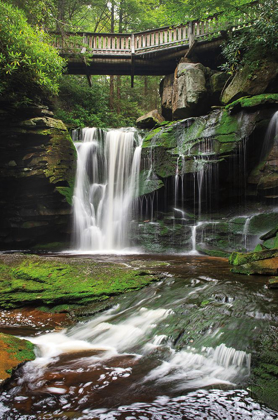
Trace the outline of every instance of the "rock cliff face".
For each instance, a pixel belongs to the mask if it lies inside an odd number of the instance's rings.
[[[278,222],[278,213],[272,209],[278,199],[277,167],[278,151],[274,131],[267,137],[267,132],[271,119],[278,117],[278,94],[267,94],[246,98],[242,98],[221,109],[216,109],[204,116],[187,118],[177,122],[165,123],[149,132],[143,141],[142,158],[143,165],[140,178],[140,195],[145,195],[141,200],[141,207],[145,213],[144,221],[135,228],[134,236],[137,235],[141,244],[157,251],[197,250],[214,255],[226,255],[237,248],[243,251],[250,250],[259,241],[259,237]]]
[[[0,234],[2,250],[12,248],[18,249],[35,246],[46,243],[65,242],[69,240],[70,232],[69,227],[71,211],[71,200],[74,183],[76,152],[74,146],[65,126],[61,121],[53,119],[50,113],[44,109],[35,108],[25,111],[21,116],[2,113],[1,118],[0,141],[1,211]]]

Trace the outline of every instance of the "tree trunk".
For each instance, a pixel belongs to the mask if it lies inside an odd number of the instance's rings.
[[[110,91],[109,106],[110,110],[113,110],[114,108],[114,75],[110,75]]]
[[[110,75],[110,97],[109,104],[110,110],[113,110],[114,108],[114,75]],[[115,7],[115,5],[114,0],[112,0],[111,5],[111,33],[114,33]]]
[[[119,116],[121,109],[121,103],[120,105],[121,99],[121,76],[117,76],[117,113]]]

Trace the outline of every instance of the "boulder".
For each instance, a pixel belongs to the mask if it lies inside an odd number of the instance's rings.
[[[220,103],[219,99],[223,89],[225,86],[229,78],[229,74],[222,72],[216,72],[211,75],[209,82],[211,82],[209,84],[212,102],[215,105],[219,103]]]
[[[154,126],[161,123],[166,120],[164,118],[158,111],[159,110],[153,110],[141,117],[136,120],[136,124],[138,128],[146,129],[156,127]]]
[[[252,95],[257,95],[261,94],[265,92],[269,89],[277,92],[277,87],[275,91],[275,81],[278,75],[278,63],[274,62],[265,62],[260,68],[254,71],[250,69],[247,65],[238,71],[234,77],[231,82],[226,88],[223,93],[221,97],[221,101],[223,104],[227,104],[240,98],[245,96]]]
[[[176,70],[176,76],[174,80],[172,102],[172,109],[173,119],[175,120],[188,117],[202,115],[207,109],[207,104],[208,100],[207,96],[206,79],[205,75],[206,71],[205,67],[199,63],[180,63]]]
[[[173,90],[174,78],[174,74],[169,74],[171,75],[166,75],[162,80],[160,84],[160,92],[161,100],[162,114],[165,118],[166,120],[171,121],[172,119],[172,102]]]

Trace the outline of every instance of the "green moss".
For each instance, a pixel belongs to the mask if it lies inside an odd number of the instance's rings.
[[[151,147],[157,147],[172,148],[176,146],[177,142],[177,140],[175,134],[175,129],[176,128],[171,125],[167,125],[160,127],[153,130],[146,136],[143,142],[142,147],[142,148]]]
[[[149,132],[144,139],[142,144],[142,148],[150,147],[153,146],[152,141],[154,137],[162,132],[162,128],[158,127],[160,128],[156,128]]]
[[[69,180],[69,186],[67,187],[56,187],[56,189],[60,194],[64,195],[67,201],[70,205],[72,205],[72,201],[73,197],[75,183],[74,179],[70,179],[72,180]]]
[[[215,134],[215,138],[221,143],[236,142],[242,139],[238,135],[239,125],[236,117],[232,116],[226,111],[224,110],[221,116],[219,123],[216,127]]]
[[[18,364],[26,360],[34,360],[35,358],[34,350],[35,346],[30,342],[26,340],[22,340],[14,336],[0,333],[0,343],[2,343],[2,350],[4,346],[6,352],[9,353],[9,358],[15,360],[16,364]],[[8,368],[7,373],[9,369]]]
[[[273,238],[272,238],[265,240],[263,244],[265,248],[270,249],[277,249],[278,247],[278,235],[277,235]]]
[[[24,306],[40,306],[44,305],[52,307],[59,305],[82,305],[97,300],[104,300],[109,298],[109,296],[120,294],[132,290],[137,290],[157,279],[150,271],[142,272],[133,270],[118,264],[94,262],[90,260],[78,260],[56,259],[31,256],[22,259],[17,263],[11,266],[1,263],[0,268],[1,277],[0,284],[0,306],[4,308],[14,308]]]
[[[164,185],[163,181],[157,178],[158,179],[149,179],[148,174],[149,176],[149,171],[144,170],[140,172],[139,177],[139,187],[138,196],[140,196],[151,193],[163,187]]]
[[[200,306],[203,307],[208,306],[206,305],[210,304],[210,301],[209,300],[205,300],[203,301],[202,301]]]
[[[255,247],[254,252],[259,252],[265,249],[263,247],[261,244],[259,244]]]
[[[278,103],[278,94],[276,93],[270,93],[268,94],[262,94],[250,97],[243,97],[237,100],[226,106],[226,110],[230,110],[241,108],[249,108],[254,107],[268,103]]]
[[[276,250],[261,250],[263,251],[245,253],[233,252],[230,257],[229,260],[230,264],[237,266],[239,265],[243,265],[251,262],[256,261],[267,259],[278,256],[278,251]]]

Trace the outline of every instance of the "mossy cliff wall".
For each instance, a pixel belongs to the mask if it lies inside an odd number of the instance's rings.
[[[190,251],[192,247],[192,226],[196,226],[195,232],[197,244],[195,248],[199,251],[224,255],[236,249],[244,251],[251,250],[257,239],[278,222],[277,215],[272,209],[278,201],[278,173],[277,169],[278,151],[274,136],[267,147],[267,154],[263,153],[266,141],[266,133],[271,119],[278,109],[278,94],[271,93],[242,98],[224,107],[212,110],[209,114],[173,122],[164,122],[146,134],[143,142],[140,180],[141,210],[143,214],[142,221],[136,231],[134,223],[132,236],[137,236],[141,244],[157,251],[174,250]]]
[[[42,108],[30,108],[13,114],[6,112],[1,112],[0,145],[0,173],[1,179],[0,194],[1,208],[0,231],[0,245],[2,249],[16,248],[17,249],[35,246],[42,243],[59,242],[68,242],[70,234],[71,201],[74,183],[76,159],[76,152],[70,136],[65,126],[61,121],[53,119],[50,112]]]

